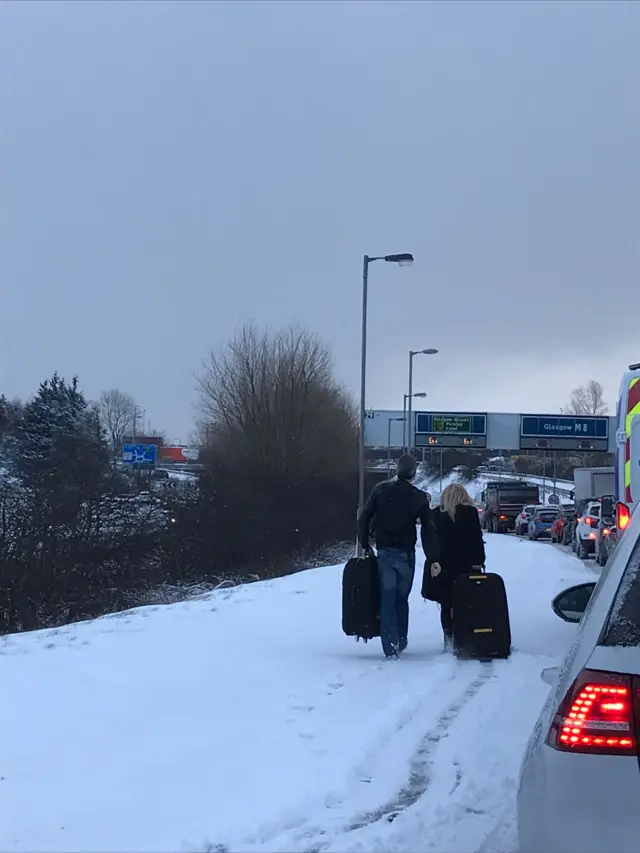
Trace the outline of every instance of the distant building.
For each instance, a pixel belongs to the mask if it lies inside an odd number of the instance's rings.
[[[123,439],[123,444],[153,445],[157,447],[163,447],[164,443],[164,440],[162,436],[137,435],[134,437],[129,436]]]

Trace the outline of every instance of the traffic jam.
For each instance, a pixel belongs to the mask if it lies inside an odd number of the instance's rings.
[[[617,543],[620,529],[624,529],[630,521],[629,507],[623,506],[618,518],[616,512],[616,503],[614,495],[606,495],[598,498],[583,499],[575,504],[565,504],[555,509],[539,505],[524,505],[516,521],[515,534],[521,536],[526,536],[529,540],[548,539],[554,544],[561,545],[571,549],[581,559],[594,558],[597,565],[604,567],[610,558]]]
[[[593,558],[599,567],[607,565],[623,533],[630,523],[640,490],[640,364],[635,364],[623,375],[616,411],[617,420],[616,449],[613,467],[586,467],[574,469],[573,502],[554,505],[544,504],[539,486],[523,481],[500,480],[487,483],[481,495],[481,513],[483,530],[495,533],[511,533],[534,541],[545,539],[554,544],[569,548],[582,560]]]

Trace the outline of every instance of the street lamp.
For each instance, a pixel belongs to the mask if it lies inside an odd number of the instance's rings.
[[[405,421],[405,425],[403,427],[403,448],[406,453],[408,441],[407,439],[406,418],[407,401],[410,395],[404,393],[403,408],[403,420]],[[424,392],[417,392],[412,395],[413,398],[426,398],[428,393]]]
[[[370,257],[364,254],[363,262],[362,285],[362,316],[361,339],[361,379],[360,402],[359,447],[359,479],[358,502],[358,512],[362,509],[364,502],[365,456],[365,428],[366,362],[367,326],[368,278],[369,264],[376,261],[383,261],[404,266],[413,263],[413,255],[409,253]],[[361,549],[358,542],[356,554],[361,555]]]
[[[438,350],[433,348],[427,348],[419,351],[409,351],[409,391],[408,395],[407,438],[407,447],[408,453],[412,452],[413,439],[412,406],[412,400],[413,394],[412,390],[413,378],[413,357],[420,354],[429,355],[434,355],[438,353]]]
[[[388,417],[388,439],[387,452],[388,450],[387,459],[387,472],[389,479],[391,475],[391,426],[392,422],[396,422],[405,421],[405,417]]]

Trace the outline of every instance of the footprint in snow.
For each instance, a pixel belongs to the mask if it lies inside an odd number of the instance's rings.
[[[295,711],[295,716],[287,716],[284,720],[289,724],[295,724],[299,719],[301,715],[310,713],[314,710],[314,706],[308,705],[292,705],[287,709],[290,713]]]

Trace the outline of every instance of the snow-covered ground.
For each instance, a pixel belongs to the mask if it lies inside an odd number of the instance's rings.
[[[453,482],[461,482],[473,497],[480,500],[480,494],[487,482],[499,480],[522,480],[540,487],[540,501],[546,504],[551,495],[557,494],[561,504],[571,503],[571,494],[575,486],[571,481],[557,480],[554,487],[553,478],[548,476],[544,478],[539,476],[501,472],[491,472],[483,473],[470,481],[465,481],[461,476],[460,471],[453,470],[443,477],[441,481],[439,476],[418,477],[415,482],[418,487],[427,491],[432,495],[432,503],[438,503],[440,491]],[[387,466],[379,465],[381,470]]]
[[[553,484],[553,477],[548,475],[544,478],[541,476],[514,474],[507,473],[500,475],[504,478],[517,479],[524,477],[530,482],[541,485],[552,486]],[[574,487],[574,483],[571,481],[556,479],[556,486],[559,491],[573,491]],[[493,479],[495,479],[497,475],[493,475]]]
[[[488,473],[479,475],[471,481],[464,481],[459,472],[453,471],[442,478],[442,490],[452,482],[461,482],[473,498],[480,502],[480,496],[487,482],[499,480],[519,480],[523,479],[534,485],[539,485],[541,502],[547,503],[549,498],[554,492],[558,494],[561,504],[570,503],[569,495],[573,488],[573,484],[558,480],[554,491],[553,482],[549,477],[545,480],[541,477],[523,475]],[[432,496],[434,504],[439,502],[441,483],[439,476],[416,479],[416,485],[420,488],[429,492]]]
[[[570,496],[574,489],[574,485],[572,481],[557,480],[554,488],[553,478],[549,476],[545,478],[538,476],[504,473],[499,474],[486,474],[482,475],[484,481],[493,481],[501,479],[515,480],[519,480],[523,478],[529,483],[540,486],[540,498],[544,498],[545,504],[554,492],[558,494],[562,503],[570,503]]]
[[[341,571],[340,565],[219,592],[199,600],[169,606],[143,608],[87,623],[0,640],[0,732],[1,850],[135,853],[153,851],[386,851],[431,850],[452,853],[513,849],[512,816],[516,776],[523,748],[548,689],[539,672],[559,660],[576,629],[556,619],[548,604],[561,588],[593,576],[578,560],[545,544],[487,534],[488,566],[505,577],[510,601],[514,648],[511,660],[484,664],[458,661],[442,652],[437,607],[419,598],[421,560],[413,592],[409,648],[399,662],[383,662],[379,642],[357,643],[340,633]]]

